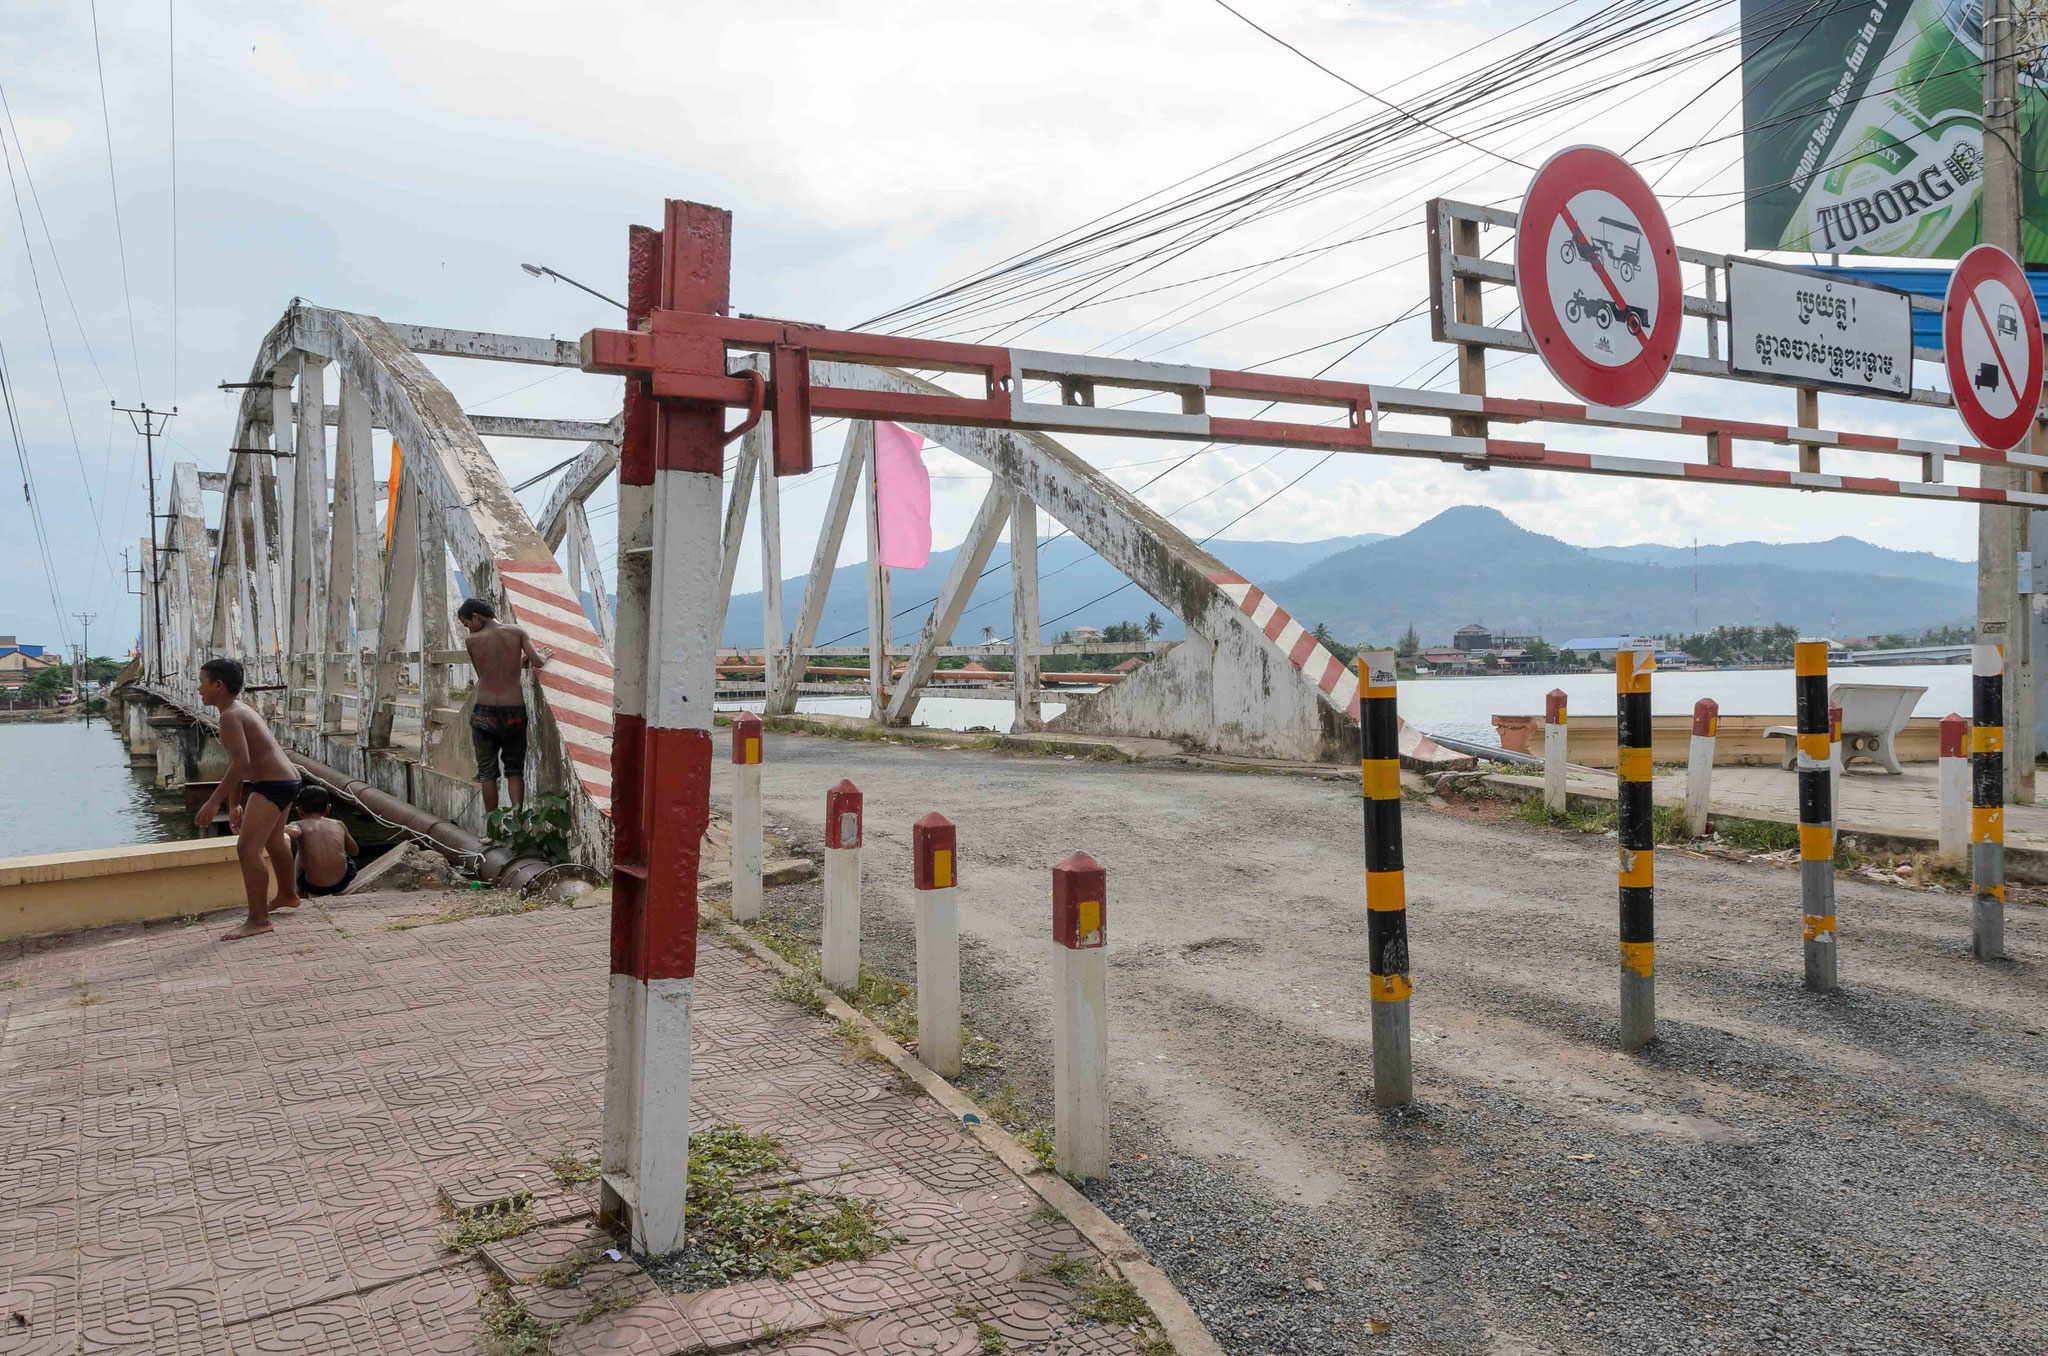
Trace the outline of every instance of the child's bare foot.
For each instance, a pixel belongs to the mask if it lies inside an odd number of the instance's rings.
[[[222,935],[221,940],[230,941],[242,939],[274,931],[273,925],[266,921],[259,924],[244,923],[236,928]]]
[[[273,898],[266,907],[270,911],[275,911],[279,909],[297,909],[303,901],[295,894],[289,897],[281,895]]]

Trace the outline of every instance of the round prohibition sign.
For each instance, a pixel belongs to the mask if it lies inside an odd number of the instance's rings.
[[[1956,407],[1971,435],[1982,445],[2000,451],[2011,450],[2027,438],[2041,399],[2043,380],[2043,343],[2039,311],[2024,272],[2008,252],[1995,245],[1981,244],[1963,254],[1950,278],[1943,309],[1943,361]]]
[[[1527,333],[1546,365],[1564,386],[1590,404],[1622,407],[1635,405],[1655,391],[1670,371],[1683,322],[1683,287],[1672,233],[1654,193],[1627,162],[1600,147],[1574,146],[1554,154],[1535,174],[1522,204],[1516,242],[1516,280]]]

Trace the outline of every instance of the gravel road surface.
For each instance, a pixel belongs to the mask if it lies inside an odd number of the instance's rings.
[[[1660,1040],[1637,1057],[1618,1052],[1614,840],[1470,821],[1410,804],[1406,816],[1417,1106],[1385,1115],[1371,1108],[1360,809],[1355,783],[770,736],[762,774],[768,827],[811,853],[820,849],[824,788],[848,775],[866,792],[865,955],[891,974],[913,976],[910,825],[933,808],[958,822],[965,1001],[972,1023],[1002,1047],[1005,1070],[969,1083],[984,1095],[1007,1078],[1043,1119],[1051,1119],[1050,864],[1083,847],[1108,867],[1115,1173],[1090,1192],[1150,1249],[1234,1356],[1344,1352],[1485,1354],[1702,1352],[2015,1353],[2048,1352],[2048,1038],[2048,917],[2022,907],[2008,915],[2008,963],[1971,960],[1967,898],[1840,881],[1841,993],[1803,993],[1797,873],[1661,850],[1658,863]],[[769,893],[769,913],[816,934],[816,882]],[[729,805],[731,767],[720,761],[715,796]]]

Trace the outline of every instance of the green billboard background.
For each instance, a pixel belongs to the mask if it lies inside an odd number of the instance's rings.
[[[1955,259],[1979,241],[1982,146],[1981,5],[1970,0],[1743,0],[1744,156],[1747,248]],[[2021,72],[2022,163],[2048,166],[2048,105],[2038,64]],[[2022,173],[2025,262],[2048,265],[2048,206],[2035,173]]]

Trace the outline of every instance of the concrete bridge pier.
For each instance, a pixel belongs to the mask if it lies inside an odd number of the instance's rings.
[[[155,762],[156,731],[148,723],[149,712],[147,704],[140,699],[130,698],[122,701],[122,726],[125,744],[132,763]]]

